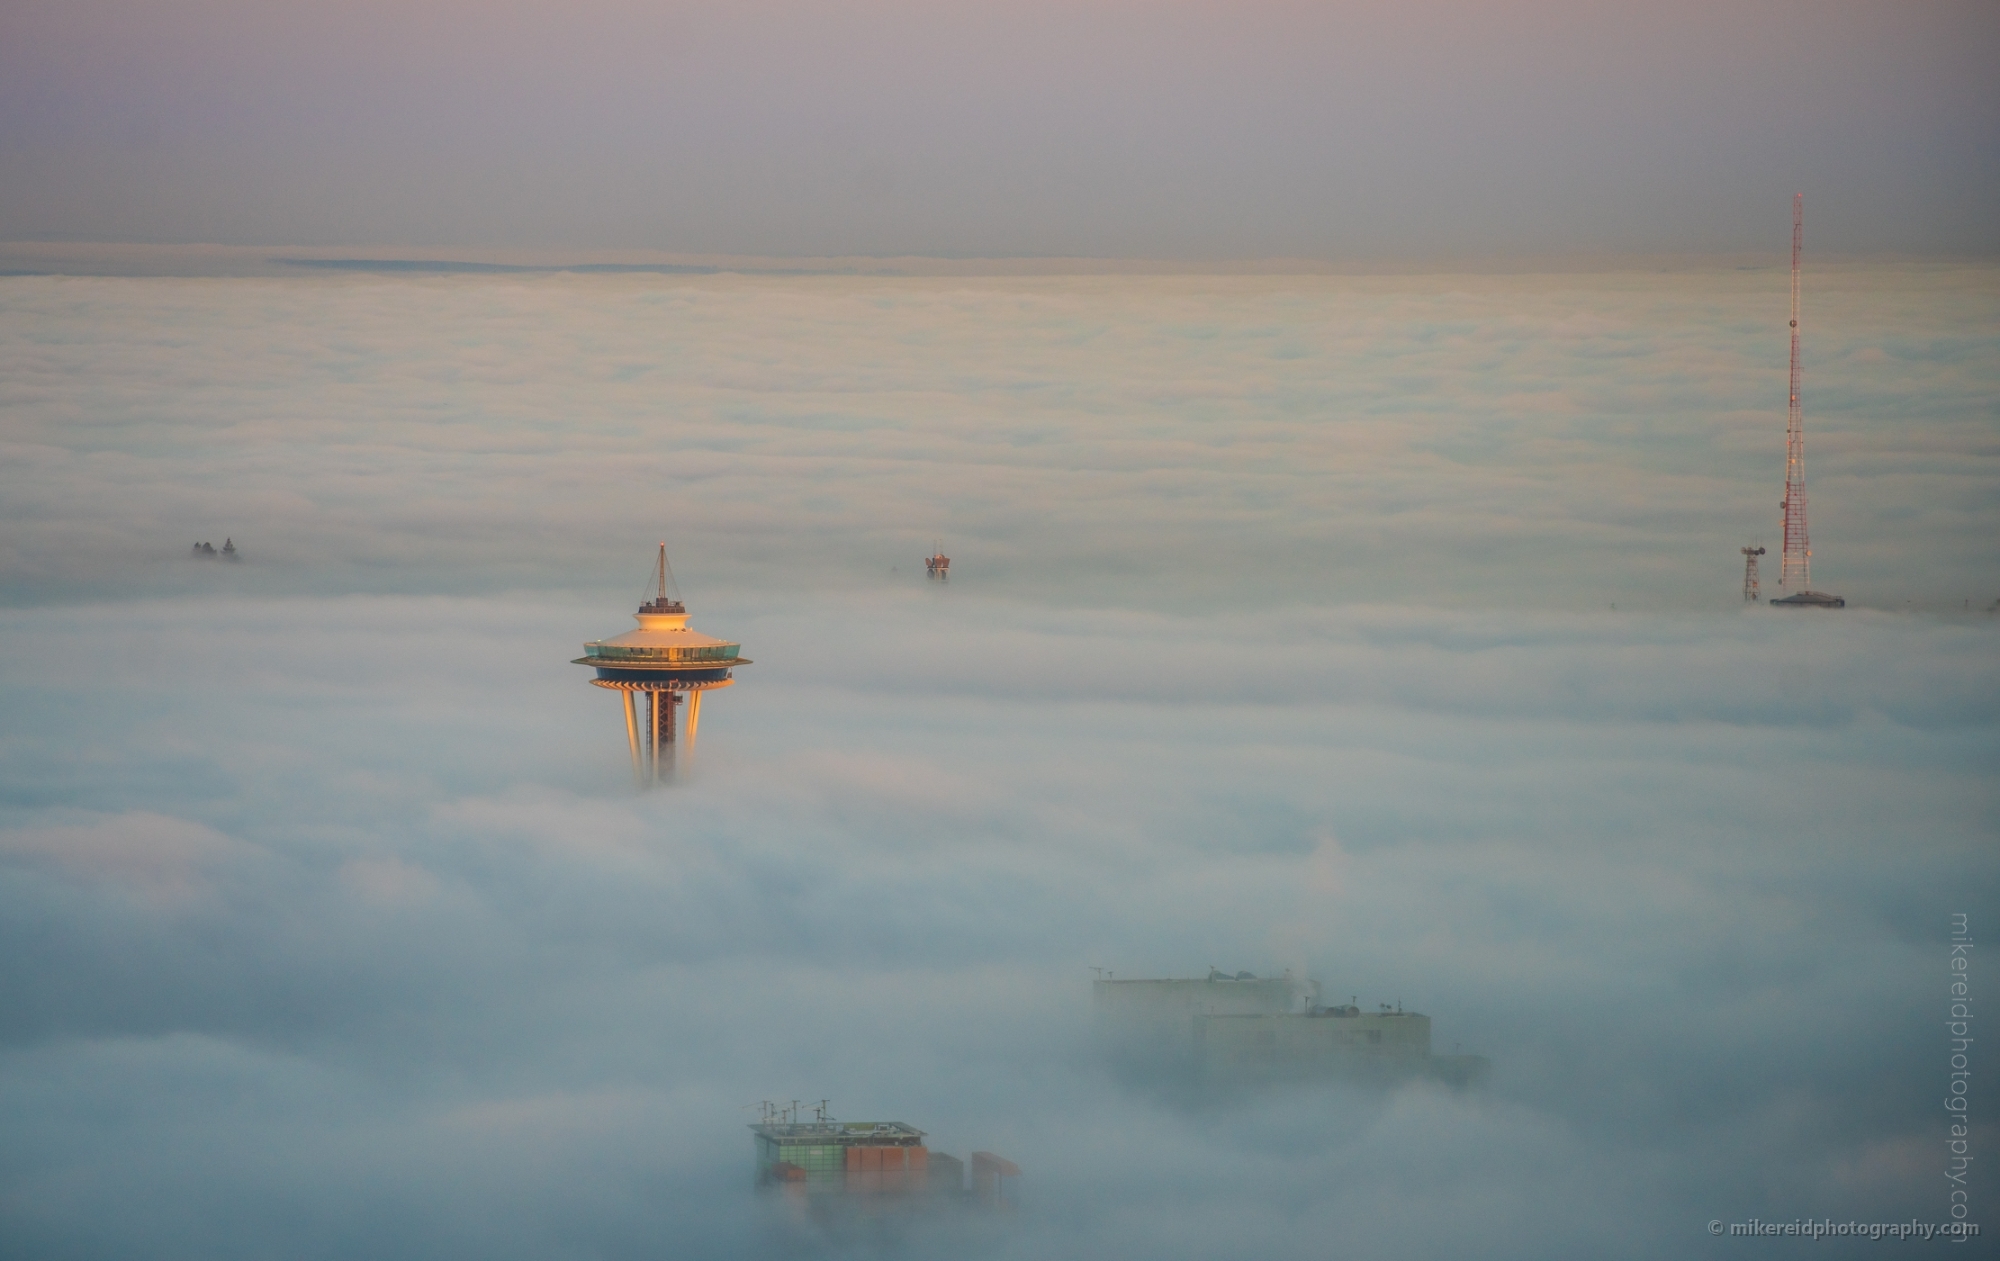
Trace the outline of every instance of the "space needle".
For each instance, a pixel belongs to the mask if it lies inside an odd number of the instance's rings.
[[[752,662],[739,656],[740,645],[691,631],[684,603],[668,594],[669,571],[663,542],[657,560],[657,596],[638,607],[639,629],[585,644],[586,656],[573,662],[595,668],[594,686],[622,693],[633,770],[640,785],[656,784],[673,770],[678,710],[684,698],[688,706],[685,740],[691,751],[696,738],[703,692],[732,686],[731,669]],[[645,735],[641,734],[642,708]]]

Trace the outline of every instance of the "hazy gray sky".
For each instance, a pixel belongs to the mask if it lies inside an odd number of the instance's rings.
[[[1632,2],[1187,3],[1169,0],[959,2],[767,0],[721,5],[649,0],[360,0],[340,4],[247,0],[13,0],[0,14],[0,238],[634,248],[703,252],[1368,258],[1454,254],[1780,249],[1791,193],[1808,193],[1814,247],[1826,251],[1989,252],[2000,242],[2000,10],[1982,0],[1835,0]]]

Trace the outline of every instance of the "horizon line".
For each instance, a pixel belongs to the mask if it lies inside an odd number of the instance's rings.
[[[1301,256],[1153,258],[1135,256],[854,254],[832,255],[760,255],[633,249],[355,244],[338,246],[234,245],[194,242],[0,240],[0,276],[276,276],[331,272],[424,275],[648,274],[694,277],[719,275],[900,277],[1219,276],[1374,276],[1428,274],[1539,274],[1787,268],[1788,251],[1633,251],[1501,252],[1334,258]],[[1926,254],[1878,251],[1820,254],[1812,268],[1884,264],[1990,266],[2000,262],[2000,254]]]

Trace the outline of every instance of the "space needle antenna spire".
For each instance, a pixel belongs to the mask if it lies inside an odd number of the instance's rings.
[[[1810,548],[1808,532],[1801,391],[1800,316],[1800,263],[1802,240],[1802,194],[1795,194],[1794,205],[1791,268],[1791,333],[1785,498],[1783,502],[1783,541],[1779,586],[1803,592],[1810,589]]]

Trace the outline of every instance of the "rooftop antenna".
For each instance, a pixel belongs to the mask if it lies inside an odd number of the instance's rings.
[[[680,601],[677,581],[666,553],[666,546],[663,540],[659,545],[653,574],[649,576],[652,580],[649,584],[648,599],[642,601],[642,611],[679,612],[685,611]]]
[[[1800,267],[1802,240],[1802,193],[1795,194],[1791,266],[1791,333],[1785,498],[1780,505],[1783,511],[1783,547],[1781,559],[1780,587],[1801,590],[1810,590],[1809,556],[1801,394],[1801,364],[1799,327]]]

